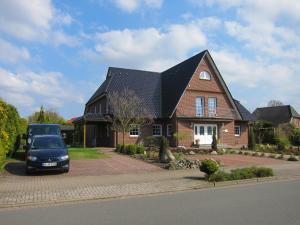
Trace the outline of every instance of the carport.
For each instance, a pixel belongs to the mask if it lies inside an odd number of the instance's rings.
[[[115,132],[111,129],[111,125],[112,121],[110,116],[97,113],[87,113],[82,116],[77,118],[73,121],[74,127],[74,139],[73,143],[75,146],[92,147],[115,147]]]

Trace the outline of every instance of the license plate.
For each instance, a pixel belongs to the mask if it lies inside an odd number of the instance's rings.
[[[51,162],[53,163],[43,163],[42,166],[46,167],[50,167],[57,166],[57,163],[55,162]]]

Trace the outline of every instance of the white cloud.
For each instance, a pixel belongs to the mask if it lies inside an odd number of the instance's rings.
[[[63,106],[64,102],[68,102],[83,103],[83,97],[76,89],[71,83],[66,80],[63,74],[56,72],[36,73],[32,71],[26,71],[19,73],[13,73],[0,67],[0,96],[4,99],[8,100],[10,103],[15,104],[20,107],[32,107],[42,105],[49,107],[57,108]]]
[[[262,101],[266,102],[271,99],[279,99],[288,104],[292,104],[296,107],[300,108],[299,98],[300,88],[300,78],[298,73],[300,66],[291,64],[287,65],[274,62],[263,61],[256,59],[248,59],[244,57],[239,53],[227,50],[222,50],[218,51],[212,51],[212,55],[222,75],[229,84],[235,84],[244,89],[245,92],[249,92],[248,96],[253,102],[252,95],[256,92],[265,93],[261,98],[254,100],[255,107],[262,105]]]
[[[30,59],[30,54],[28,50],[24,47],[18,48],[20,47],[15,46],[9,42],[4,40],[0,38],[0,61],[8,63],[15,63],[19,61],[20,60],[26,60]]]
[[[144,6],[152,8],[159,8],[162,6],[163,2],[163,0],[111,0],[115,6],[121,9],[122,10],[130,13],[134,11],[143,6]]]
[[[65,34],[63,31],[53,31],[51,41],[54,46],[58,46],[63,44],[69,46],[69,47],[73,47],[79,45],[79,39],[76,37]]]
[[[51,21],[54,17],[54,9],[52,5],[50,0],[41,1],[39,0],[26,1],[12,0],[3,0],[0,4],[0,29],[5,32],[22,39],[29,40],[36,39],[42,36],[43,37],[45,36],[47,31],[50,29],[50,25]]]
[[[200,21],[193,21],[187,24],[173,24],[168,26],[164,29],[151,28],[139,29],[133,30],[135,29],[114,30],[97,34],[97,43],[95,47],[95,51],[88,50],[86,49],[83,53],[84,55],[94,59],[98,57],[100,61],[103,61],[111,65],[123,66],[160,71],[172,66],[180,60],[184,59],[189,55],[190,51],[200,51],[207,43],[207,39],[201,28]]]
[[[65,44],[70,42],[62,39],[68,36],[61,31],[57,31],[57,27],[71,24],[73,20],[71,16],[62,12],[54,7],[51,0],[33,0],[29,1],[9,0],[2,0],[0,3],[0,32],[8,34],[16,38],[27,41],[37,41],[41,42],[52,41],[52,38],[56,38],[60,43]]]

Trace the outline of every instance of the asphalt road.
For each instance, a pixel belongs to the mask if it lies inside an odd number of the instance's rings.
[[[257,184],[253,185],[229,187],[176,193],[144,197],[137,197],[100,201],[96,201],[81,203],[48,207],[4,210],[0,211],[0,224],[7,225],[99,225],[200,225],[278,225],[300,225],[300,180],[284,181]]]

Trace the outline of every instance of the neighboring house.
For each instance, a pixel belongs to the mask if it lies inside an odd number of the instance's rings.
[[[83,116],[74,121],[75,126],[78,136],[77,143],[89,146],[114,146],[118,143],[122,143],[122,134],[111,131],[110,121],[109,106],[107,99],[108,94],[114,91],[121,91],[125,88],[133,90],[142,100],[144,105],[153,116],[154,124],[133,129],[126,135],[125,140],[126,144],[137,143],[147,136],[166,136],[169,140],[171,146],[192,146],[197,142],[203,146],[210,146],[212,141],[213,131],[215,130],[219,145],[226,147],[240,147],[248,145],[248,122],[253,119],[251,113],[236,100],[232,96],[213,60],[209,52],[206,50],[188,59],[161,73],[109,67],[106,79],[86,104]],[[183,140],[174,140],[173,133],[178,133],[185,134],[186,138]]]
[[[292,106],[288,105],[282,105],[284,106],[265,107],[261,108],[257,108],[253,113],[253,116],[257,119],[255,120],[267,121],[272,123],[274,127],[276,127],[281,124],[288,123],[290,123],[300,128],[300,116]]]

